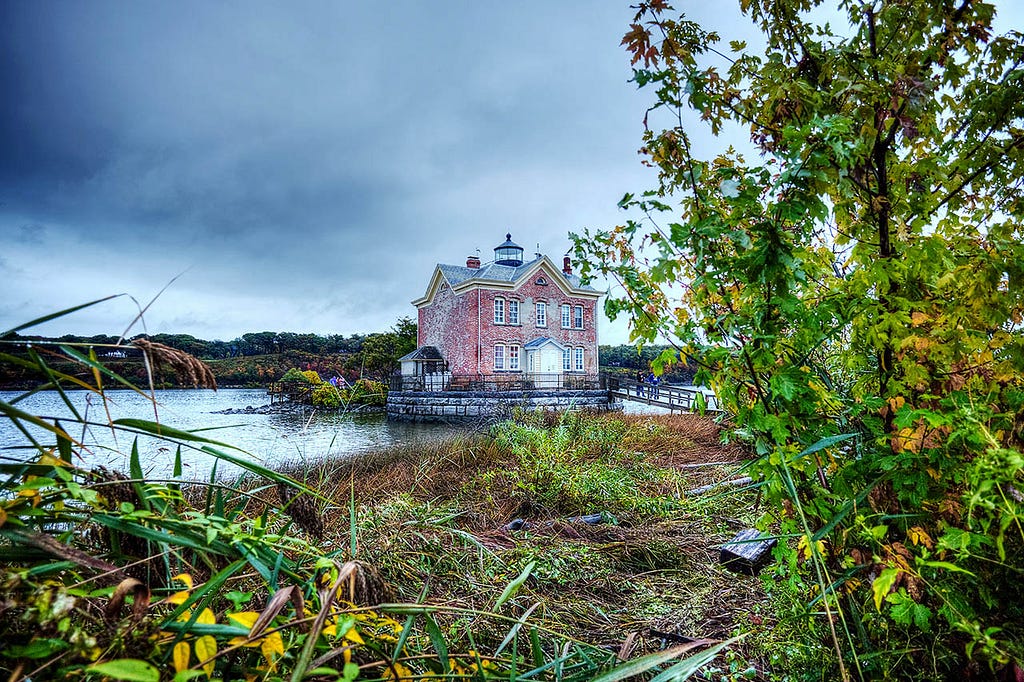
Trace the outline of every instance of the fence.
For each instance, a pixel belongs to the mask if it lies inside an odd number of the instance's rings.
[[[602,376],[595,374],[527,374],[457,375],[444,373],[421,375],[403,375],[391,377],[389,390],[395,392],[415,391],[500,393],[514,391],[525,391],[597,390],[606,388]]]

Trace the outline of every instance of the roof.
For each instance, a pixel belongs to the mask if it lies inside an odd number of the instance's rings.
[[[517,267],[490,263],[483,265],[479,268],[471,268],[463,266],[440,264],[438,266],[450,286],[455,287],[463,283],[473,280],[480,282],[516,282],[526,275],[544,257],[538,257]],[[583,285],[578,275],[566,275],[562,272],[561,275],[571,287],[576,289],[593,290],[589,285]]]
[[[415,350],[399,359],[399,362],[406,361],[443,361],[443,358],[437,348],[433,346],[425,346]]]
[[[552,344],[564,350],[565,346],[550,337],[542,336],[543,337],[538,337],[524,344],[524,349],[531,350],[540,348],[548,344]]]
[[[522,250],[522,247],[515,243],[511,239],[511,234],[507,232],[506,237],[506,241],[495,248],[495,250],[508,248],[512,248]]]
[[[595,299],[604,294],[583,283],[578,275],[567,275],[545,256],[539,256],[518,266],[500,265],[494,262],[488,263],[479,268],[471,268],[464,266],[445,264],[438,264],[424,295],[411,302],[418,307],[429,303],[442,284],[446,284],[457,294],[475,288],[481,288],[499,290],[512,290],[525,280],[536,275],[545,277],[549,283],[560,288],[568,295]]]

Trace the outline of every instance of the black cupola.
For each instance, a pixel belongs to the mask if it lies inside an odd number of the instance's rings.
[[[495,248],[495,264],[515,267],[520,267],[523,263],[523,248],[511,241],[511,234],[507,233],[505,242]]]

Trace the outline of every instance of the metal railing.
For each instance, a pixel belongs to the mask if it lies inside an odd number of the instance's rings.
[[[703,392],[699,389],[694,387],[683,387],[660,384],[656,385],[645,382],[639,382],[626,378],[606,376],[604,383],[610,392],[621,398],[669,408],[675,410],[692,411],[695,407],[698,394]],[[717,401],[714,396],[705,394],[704,397],[706,409],[710,411],[718,411]]]
[[[444,373],[421,375],[400,375],[391,377],[389,390],[394,392],[413,391],[451,391],[500,393],[514,391],[550,390],[554,391],[577,390],[600,390],[606,388],[601,375],[594,374],[524,373],[459,375]]]

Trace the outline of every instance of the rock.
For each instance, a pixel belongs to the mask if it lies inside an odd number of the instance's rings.
[[[741,531],[728,543],[722,546],[720,550],[720,562],[726,569],[738,573],[752,576],[756,575],[771,556],[771,551],[777,543],[777,539],[763,535],[757,529],[746,529]]]

